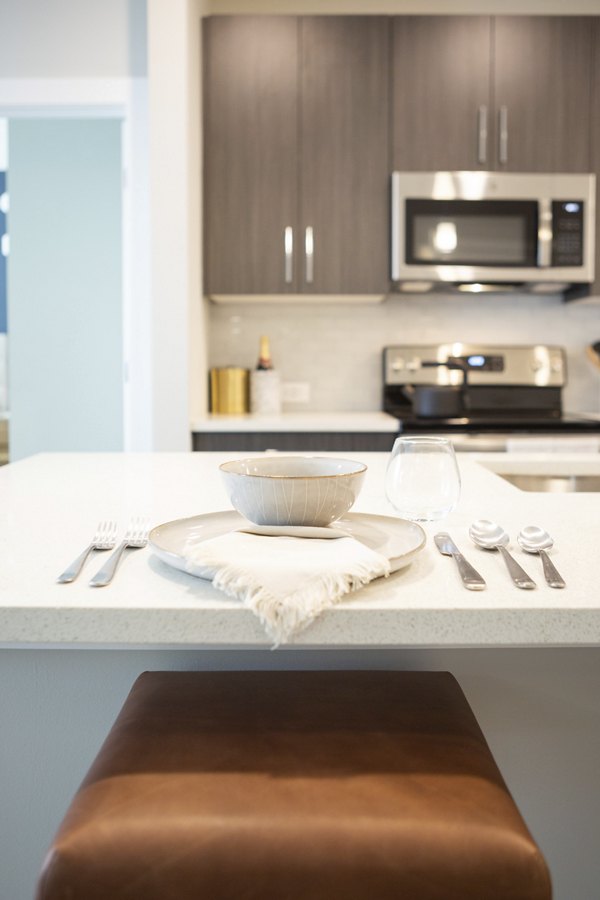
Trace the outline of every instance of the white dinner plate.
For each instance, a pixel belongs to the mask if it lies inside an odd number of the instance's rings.
[[[409,564],[425,545],[426,537],[424,530],[417,524],[400,518],[356,513],[349,513],[333,524],[346,531],[354,538],[390,560],[392,573]],[[168,565],[185,572],[187,560],[185,550],[188,540],[200,541],[208,540],[241,528],[246,521],[236,510],[210,513],[172,521],[153,528],[149,535],[149,545],[156,556]],[[209,571],[196,567],[193,574],[199,577],[210,579]]]

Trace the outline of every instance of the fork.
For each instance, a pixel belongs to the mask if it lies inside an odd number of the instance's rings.
[[[99,524],[91,542],[87,548],[73,561],[57,579],[58,583],[70,583],[76,579],[89,555],[94,550],[110,550],[115,546],[116,540],[116,523],[112,521],[102,521]]]
[[[149,524],[146,520],[139,518],[135,518],[130,521],[129,526],[121,543],[94,577],[90,580],[90,585],[95,587],[104,586],[110,583],[114,575],[122,555],[126,548],[132,548],[137,549],[145,547],[148,541],[149,528]]]

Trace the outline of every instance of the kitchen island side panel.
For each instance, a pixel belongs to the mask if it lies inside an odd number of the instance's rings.
[[[600,715],[595,698],[600,695],[600,668],[597,649],[398,650],[356,649],[348,650],[283,648],[276,650],[79,650],[37,649],[0,651],[0,722],[2,730],[0,745],[0,897],[4,900],[31,900],[41,863],[56,828],[138,674],[150,670],[273,669],[273,675],[284,669],[410,669],[451,671],[464,690],[516,802],[549,864],[554,886],[554,900],[590,900],[597,895],[597,835],[600,830],[600,793],[596,749],[600,743]]]

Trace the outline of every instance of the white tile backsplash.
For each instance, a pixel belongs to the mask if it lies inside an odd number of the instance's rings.
[[[586,357],[585,346],[600,339],[600,300],[565,303],[557,297],[511,296],[457,298],[438,295],[410,297],[392,295],[379,305],[324,304],[319,306],[284,303],[279,306],[264,304],[210,305],[208,366],[237,365],[250,368],[256,365],[260,334],[269,334],[274,365],[279,369],[282,381],[310,383],[310,403],[301,408],[314,411],[368,411],[381,409],[382,377],[381,349],[387,345],[410,343],[460,341],[494,344],[510,343],[519,344],[543,343],[563,346],[567,352],[568,382],[564,392],[564,409],[600,412],[600,374]]]

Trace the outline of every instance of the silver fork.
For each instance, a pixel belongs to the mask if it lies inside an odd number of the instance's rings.
[[[124,550],[129,547],[137,549],[145,547],[148,541],[149,528],[149,524],[146,520],[139,518],[132,519],[121,543],[94,577],[90,581],[90,586],[104,586],[110,583],[114,575]]]
[[[76,579],[89,555],[94,550],[108,550],[113,549],[116,543],[116,533],[117,527],[115,522],[111,521],[104,521],[99,523],[98,527],[90,544],[67,568],[57,579],[58,583],[70,583]]]

